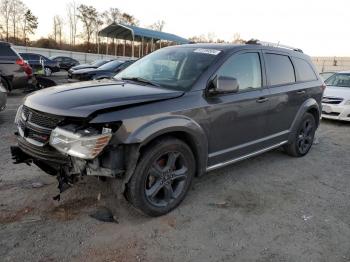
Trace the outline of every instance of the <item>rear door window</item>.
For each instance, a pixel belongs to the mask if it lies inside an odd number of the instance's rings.
[[[285,55],[267,53],[265,56],[267,71],[268,76],[270,83],[270,85],[274,86],[275,85],[281,85],[293,83],[297,80],[296,79],[293,65],[289,57]]]
[[[1,46],[0,49],[0,56],[9,57],[13,57],[18,55],[10,48],[11,47],[6,46]]]
[[[310,81],[317,80],[317,78],[315,73],[310,64],[306,61],[302,59],[298,58],[293,58],[293,60],[297,74],[297,80],[300,81]]]

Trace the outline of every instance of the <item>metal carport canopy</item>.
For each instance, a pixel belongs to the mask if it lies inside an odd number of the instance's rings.
[[[186,39],[173,34],[148,29],[135,26],[122,24],[113,23],[108,26],[100,31],[99,32],[99,36],[103,37],[107,37],[135,41],[149,40],[153,39],[154,41],[161,40],[165,40],[178,43],[179,44],[186,44],[190,42],[190,41]]]

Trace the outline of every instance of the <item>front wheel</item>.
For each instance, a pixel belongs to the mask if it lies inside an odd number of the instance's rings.
[[[45,66],[44,71],[45,76],[51,76],[52,74],[52,70],[50,68],[46,67]]]
[[[137,208],[148,215],[153,216],[158,216],[166,214],[175,208],[181,203],[189,189],[195,172],[195,160],[192,151],[185,142],[175,138],[163,138],[151,144],[151,145],[144,151],[133,175],[128,183],[127,196],[128,200]]]
[[[287,153],[292,156],[299,157],[305,156],[308,153],[312,146],[315,134],[316,128],[316,123],[315,119],[313,115],[309,113],[305,113],[300,123],[294,138],[292,142],[284,147]]]

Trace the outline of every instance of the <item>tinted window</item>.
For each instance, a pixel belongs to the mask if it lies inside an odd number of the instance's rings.
[[[0,56],[17,56],[15,52],[8,46],[0,46]]]
[[[298,74],[298,81],[308,81],[317,80],[316,74],[314,72],[312,68],[308,62],[302,59],[296,58],[294,58],[294,63],[296,70]]]
[[[289,57],[284,55],[270,54],[266,54],[266,58],[267,70],[271,86],[272,85],[279,85],[291,83],[295,82],[295,76],[294,69]]]
[[[106,70],[114,70],[120,66],[120,65],[124,63],[123,61],[114,60],[114,61],[109,62],[99,67],[99,69]]]
[[[244,53],[246,54],[235,55],[228,59],[223,66],[219,69],[218,74],[219,76],[233,77],[237,79],[239,84],[239,90],[245,90],[259,88],[262,86],[261,67],[259,53]]]
[[[326,85],[331,86],[346,87],[350,87],[350,74],[336,73],[325,81]]]

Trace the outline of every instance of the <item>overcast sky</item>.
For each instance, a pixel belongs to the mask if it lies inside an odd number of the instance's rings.
[[[165,20],[166,24],[164,28],[165,32],[173,33],[187,38],[196,35],[214,33],[219,39],[232,40],[235,33],[239,33],[244,40],[254,38],[265,41],[276,42],[301,48],[310,55],[317,56],[350,56],[350,0],[295,0],[291,1],[279,0],[228,0],[202,1],[180,0],[125,0],[121,1],[115,0],[76,0],[77,4],[94,5],[98,11],[103,11],[111,7],[115,7],[134,16],[140,20],[140,26],[147,26],[158,20]],[[53,16],[57,14],[66,19],[66,4],[71,0],[23,0],[39,19],[39,26],[36,37],[45,36],[52,32],[52,24]]]

